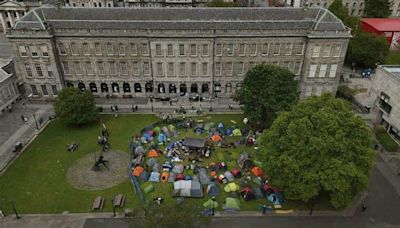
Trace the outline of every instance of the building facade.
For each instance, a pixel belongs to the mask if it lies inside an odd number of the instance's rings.
[[[399,139],[400,139],[400,66],[390,66],[380,65],[376,70],[375,78],[373,76],[372,95],[377,97],[376,104],[379,110],[377,123],[381,124],[391,133]]]
[[[356,16],[360,17],[364,15],[365,0],[342,0],[343,4],[348,10],[349,11],[349,15]],[[307,7],[320,6],[326,8],[327,8],[335,1],[333,0],[302,0],[301,5],[302,6],[309,6]],[[396,17],[400,16],[400,10],[399,6],[400,4],[400,0],[389,0],[390,4],[391,16]],[[299,1],[297,0],[291,0],[294,1]]]
[[[274,64],[291,70],[297,77],[301,98],[328,91],[335,94],[350,35],[349,31],[340,20],[323,8],[312,8],[305,10],[301,8],[163,8],[42,8],[32,11],[18,23],[7,36],[13,45],[15,53],[15,68],[26,88],[36,99],[46,99],[54,97],[61,88],[72,86],[92,91],[97,97],[122,98],[147,101],[151,98],[169,99],[191,95],[196,95],[212,98],[216,101],[232,97],[241,84],[247,70],[258,63]],[[114,20],[104,21],[105,15]]]
[[[14,0],[6,0],[0,2],[0,32],[6,33],[10,28],[14,26],[17,21],[27,13],[27,12],[33,8],[40,7],[41,3],[42,2],[33,0],[31,1],[24,1],[22,2]]]
[[[7,110],[18,98],[19,97],[19,93],[15,82],[15,76],[13,70],[13,66],[12,59],[0,59],[0,114]]]

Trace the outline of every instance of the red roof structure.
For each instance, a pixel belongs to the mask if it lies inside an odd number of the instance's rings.
[[[361,18],[361,23],[362,29],[366,32],[385,36],[392,50],[399,50],[400,48],[400,18],[363,18],[362,20]]]

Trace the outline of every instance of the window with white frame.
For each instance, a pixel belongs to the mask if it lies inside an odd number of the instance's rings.
[[[257,45],[258,44],[254,43],[252,45],[251,43],[250,52],[251,57],[252,56],[256,56],[257,54]]]
[[[312,53],[312,57],[318,57],[320,56],[321,46],[319,44],[315,44],[313,47]]]
[[[41,51],[42,55],[42,56],[46,58],[47,57],[49,57],[48,49],[46,45],[44,45],[40,46]]]
[[[32,69],[30,64],[25,64],[25,70],[28,77],[33,77]]]
[[[159,62],[156,64],[157,68],[157,76],[163,76],[163,66],[162,62]]]
[[[133,74],[135,75],[139,75],[139,66],[138,62],[134,61],[136,62],[131,63],[133,64]]]
[[[76,61],[74,63],[75,72],[77,75],[81,75],[82,74],[82,70],[81,67],[80,62]]]
[[[333,64],[330,66],[329,77],[330,78],[335,78],[336,76],[337,69],[338,65],[337,64]]]
[[[285,46],[285,55],[291,55],[292,53],[293,44],[291,43],[286,43]]]
[[[114,61],[110,62],[109,63],[109,69],[110,75],[116,75],[117,74],[116,65]]]
[[[133,56],[137,56],[138,51],[137,48],[137,44],[135,43],[130,43],[130,54]]]
[[[41,85],[42,92],[44,96],[50,95],[48,93],[47,86],[45,85]]]
[[[162,54],[161,44],[156,44],[156,56],[161,56]]]
[[[263,43],[262,46],[261,55],[266,56],[264,55],[268,55],[269,44],[267,43]]]
[[[142,55],[147,56],[149,55],[148,44],[146,43],[142,43],[141,46],[141,51]]]
[[[122,75],[128,75],[128,71],[127,62],[123,61],[121,62],[120,63],[120,70]]]
[[[125,49],[125,45],[123,43],[119,43],[118,47],[119,46],[118,50],[119,48],[119,55],[124,56],[126,53]]]
[[[19,46],[19,52],[21,57],[27,57],[28,56],[27,51],[27,50],[26,46]]]
[[[311,64],[309,68],[309,71],[308,78],[315,78],[316,74],[317,66],[316,64]]]
[[[219,76],[220,74],[221,76],[222,67],[222,63],[220,62],[216,62],[215,69],[215,74]]]
[[[44,77],[41,65],[39,64],[35,64],[35,69],[38,76],[39,77]]]
[[[62,63],[64,74],[68,75],[72,72],[70,72],[69,63],[67,62],[62,62]]]
[[[173,45],[172,44],[168,44],[167,47],[167,55],[169,56],[173,56],[174,54],[173,49]]]
[[[233,63],[231,62],[227,62],[226,65],[227,63],[226,68],[226,74],[230,76],[233,74]]]
[[[320,67],[318,77],[321,78],[325,78],[326,76],[327,68],[327,64],[321,64]]]
[[[107,43],[106,46],[107,51],[107,55],[114,55],[114,48],[112,43]]]
[[[342,48],[341,44],[336,44],[335,46],[334,44],[333,51],[333,57],[340,57]]]
[[[299,75],[300,74],[301,66],[301,61],[296,61],[294,64],[294,68],[293,72],[295,75]]]
[[[241,43],[239,45],[239,56],[245,56],[245,49],[246,45],[247,44]]]
[[[197,45],[195,44],[190,44],[190,55],[192,56],[196,56],[197,54]]]
[[[97,69],[99,74],[101,75],[105,75],[105,70],[104,63],[102,62],[97,62]]]
[[[325,46],[324,44],[322,55],[322,57],[330,57],[331,53],[331,46],[330,44],[326,44]]]
[[[238,65],[238,75],[243,75],[244,73],[244,63],[243,62],[239,62]]]
[[[203,76],[207,76],[208,74],[208,63],[204,62],[206,63],[202,63],[202,74]]]
[[[95,43],[95,54],[98,55],[102,55],[102,45],[99,43]]]
[[[295,54],[298,55],[303,55],[304,51],[304,44],[303,42],[299,42],[295,44]]]
[[[185,45],[183,44],[179,44],[179,54],[180,56],[184,56],[185,54]]]
[[[215,51],[217,56],[221,56],[222,54],[222,44],[221,43],[217,43],[216,46],[216,51]]]
[[[65,47],[63,43],[58,43],[58,48],[60,56],[61,55],[66,55],[66,51]]]
[[[73,55],[77,55],[79,54],[78,45],[74,42],[73,41],[70,45],[71,54]]]
[[[186,63],[185,62],[181,62],[179,66],[179,75],[182,76],[186,76]]]
[[[46,65],[47,73],[48,77],[52,78],[54,76],[53,69],[52,65],[48,64]]]
[[[289,61],[285,61],[284,60],[283,65],[282,67],[286,69],[289,69],[289,66],[290,62]]]
[[[228,57],[229,56],[233,56],[234,52],[234,44],[232,43],[228,43],[227,45],[227,49],[226,49]]]
[[[273,51],[273,55],[279,55],[280,54],[280,50],[281,44],[279,43],[275,43],[274,46]]]
[[[144,62],[143,65],[143,71],[145,75],[149,75],[150,73],[150,63],[148,62]]]
[[[174,63],[173,62],[169,62],[167,66],[168,66],[167,69],[167,75],[169,76],[173,76],[175,74],[174,69]]]
[[[32,58],[33,57],[38,57],[38,50],[36,46],[30,46],[30,50]]]
[[[196,76],[197,74],[197,63],[196,62],[192,62],[191,65],[191,76]]]
[[[83,43],[83,44],[82,47],[83,45],[82,51],[83,49],[83,55],[90,55],[90,47],[88,43]]]
[[[208,56],[209,54],[209,44],[203,44],[202,47],[202,55],[204,56]]]
[[[91,62],[86,62],[85,65],[87,75],[94,75],[94,71],[93,66]]]

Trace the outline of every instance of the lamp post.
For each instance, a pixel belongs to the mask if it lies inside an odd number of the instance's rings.
[[[11,202],[13,210],[15,214],[17,219],[20,219],[21,217],[17,211],[16,209],[14,200],[9,201]]]
[[[212,196],[212,216],[216,215],[215,214],[214,204],[215,202],[215,196]]]
[[[116,217],[115,207],[113,198],[111,201],[112,203],[113,213],[113,217]]]

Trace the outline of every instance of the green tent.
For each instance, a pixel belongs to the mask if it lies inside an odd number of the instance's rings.
[[[210,123],[206,123],[204,127],[204,131],[205,129],[207,131],[215,126],[215,123],[213,122],[208,122]]]
[[[150,183],[151,184],[149,184],[143,188],[143,192],[146,193],[146,194],[154,191],[154,185]]]
[[[204,208],[210,209],[214,208],[214,209],[218,207],[219,206],[218,202],[216,202],[211,199],[207,200],[204,204],[203,202],[203,207],[206,207]]]
[[[224,187],[224,190],[227,192],[235,192],[239,190],[239,187],[236,183],[232,182],[228,184]]]
[[[169,125],[167,126],[169,127],[167,127],[170,132],[172,132],[176,130],[175,126],[171,124]]]
[[[240,130],[240,129],[237,128],[233,130],[233,135],[236,136],[242,136],[242,134]]]
[[[155,132],[158,134],[160,133],[161,129],[161,128],[157,126],[158,127],[154,127],[153,130]]]
[[[226,198],[226,202],[223,206],[224,209],[233,209],[240,210],[240,203],[239,199],[230,197],[228,197]]]

